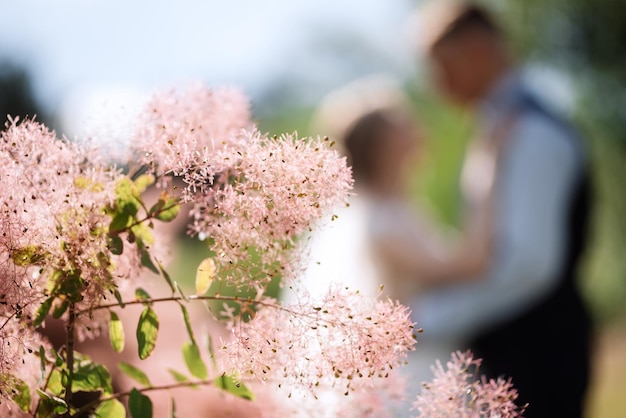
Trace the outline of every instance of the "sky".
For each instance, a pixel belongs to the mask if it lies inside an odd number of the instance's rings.
[[[0,21],[0,57],[6,56],[25,66],[32,76],[37,97],[46,108],[60,116],[66,129],[78,131],[83,121],[114,110],[135,108],[144,95],[158,89],[197,80],[213,85],[229,84],[240,87],[252,97],[261,95],[268,87],[289,79],[300,80],[303,91],[320,95],[346,81],[347,77],[375,72],[406,73],[408,68],[403,29],[412,3],[405,0],[267,0],[263,1],[245,0],[214,1],[188,0],[169,1],[157,0],[4,0]],[[352,55],[373,52],[385,58],[378,61],[364,61],[360,68],[347,71],[339,56],[327,44],[336,40],[340,45],[334,49]],[[363,51],[351,51],[350,39],[360,41]]]
[[[105,130],[111,141],[122,141],[133,116],[148,96],[156,91],[200,80],[211,86],[228,85],[239,87],[255,101],[281,108],[316,103],[331,91],[359,77],[383,73],[399,79],[419,77],[420,65],[411,51],[407,31],[408,18],[418,1],[414,0],[168,0],[4,0],[0,16],[0,59],[7,58],[25,67],[31,75],[36,96],[48,114],[56,116],[57,129],[69,137],[95,136]],[[571,104],[570,88],[560,75],[543,69],[533,77],[543,92],[549,91],[548,99]]]

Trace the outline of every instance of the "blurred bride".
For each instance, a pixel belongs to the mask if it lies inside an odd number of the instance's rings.
[[[302,286],[313,295],[323,295],[334,282],[374,297],[382,290],[382,295],[408,305],[441,275],[447,276],[462,272],[471,258],[456,256],[464,252],[453,251],[448,242],[419,207],[412,203],[407,189],[410,176],[419,160],[422,139],[408,99],[399,86],[387,78],[375,77],[357,81],[329,95],[321,104],[315,118],[315,130],[335,141],[351,166],[355,183],[354,195],[350,199],[348,207],[336,209],[334,220],[322,226],[311,235],[310,265],[302,276]],[[407,365],[403,371],[407,381],[406,399],[397,416],[410,416],[410,405],[421,388],[422,382],[432,379],[430,367],[437,359],[446,360],[452,351],[461,348],[456,341],[438,338],[429,339],[429,329],[417,336],[418,342],[416,351],[410,354]],[[420,324],[420,318],[413,318],[418,329]]]

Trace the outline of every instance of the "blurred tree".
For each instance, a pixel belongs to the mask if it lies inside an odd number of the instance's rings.
[[[274,77],[254,99],[255,107],[255,115],[258,119],[261,130],[274,133],[298,131],[301,136],[324,134],[316,131],[316,127],[309,126],[311,117],[321,99],[329,92],[358,78],[374,74],[392,74],[400,72],[402,64],[394,52],[386,49],[386,45],[372,42],[372,38],[358,31],[358,27],[347,25],[343,27],[328,25],[311,30],[309,37],[305,38],[300,47],[290,58],[294,65],[278,66]],[[408,8],[404,0],[400,2]]]
[[[38,120],[45,123],[49,122],[43,113],[34,96],[30,76],[25,69],[7,59],[0,59],[0,118],[4,121],[8,115],[14,117],[18,116],[22,119],[26,117],[32,117],[36,116]]]

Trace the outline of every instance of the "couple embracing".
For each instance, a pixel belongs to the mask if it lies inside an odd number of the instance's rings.
[[[417,393],[423,380],[428,380],[429,368],[435,358],[445,359],[451,351],[468,348],[483,361],[480,370],[489,377],[510,377],[519,393],[519,404],[528,404],[525,417],[582,417],[584,412],[584,400],[589,378],[591,322],[577,288],[577,265],[584,247],[589,205],[589,178],[584,144],[570,124],[552,111],[526,86],[522,70],[515,65],[500,25],[484,8],[472,4],[439,2],[419,15],[419,42],[432,67],[435,85],[447,99],[475,114],[478,130],[467,149],[460,180],[464,204],[464,220],[460,235],[454,240],[446,239],[419,210],[409,204],[406,194],[406,174],[420,148],[420,133],[405,96],[399,90],[384,83],[359,82],[332,95],[321,107],[320,116],[347,156],[355,177],[356,197],[342,216],[350,221],[338,223],[328,239],[313,237],[313,259],[320,262],[306,273],[305,282],[323,286],[322,277],[344,277],[350,286],[372,292],[383,282],[387,294],[412,308],[414,320],[424,331],[405,371],[412,394]]]

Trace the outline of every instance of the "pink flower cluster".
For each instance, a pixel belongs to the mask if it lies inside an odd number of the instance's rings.
[[[33,332],[29,329],[27,321],[14,318],[10,320],[2,318],[0,324],[0,332],[2,344],[0,348],[0,415],[4,418],[31,416],[21,411],[14,403],[10,402],[15,393],[20,390],[20,385],[25,383],[29,388],[31,400],[37,399],[35,390],[41,377],[41,361],[37,354],[42,345],[47,353],[50,345],[38,334]]]
[[[154,97],[145,113],[133,145],[136,151],[157,175],[174,175],[186,184],[180,198],[192,205],[193,222],[189,231],[206,239],[214,254],[220,277],[236,285],[250,287],[269,282],[271,278],[279,275],[285,280],[293,276],[293,267],[297,265],[298,246],[295,239],[310,229],[312,224],[346,199],[352,184],[351,174],[344,159],[332,147],[331,140],[318,138],[299,138],[295,135],[272,137],[258,132],[250,121],[249,104],[238,91],[224,89],[212,90],[196,85],[181,93],[174,92]]]
[[[346,200],[352,185],[351,172],[327,138],[298,138],[296,134],[274,137],[259,133],[250,121],[249,101],[237,91],[195,86],[183,93],[172,92],[155,97],[141,120],[133,146],[162,187],[177,177],[185,185],[175,199],[166,199],[176,209],[173,213],[163,214],[158,203],[150,210],[139,196],[139,185],[106,162],[98,151],[60,138],[39,123],[10,121],[0,136],[0,160],[4,169],[0,177],[0,329],[0,416],[20,416],[18,409],[7,409],[13,393],[24,381],[34,390],[41,375],[37,350],[50,351],[32,327],[40,306],[44,314],[72,307],[73,332],[78,339],[95,334],[106,322],[108,311],[97,307],[109,301],[124,279],[140,277],[142,258],[156,258],[151,221],[157,219],[172,221],[179,202],[192,206],[190,232],[206,239],[219,277],[240,288],[247,287],[256,290],[256,299],[238,299],[247,314],[258,308],[249,321],[231,312],[229,328],[233,333],[218,352],[219,369],[247,382],[264,382],[293,397],[335,399],[329,416],[347,416],[347,409],[359,416],[383,417],[402,387],[392,369],[402,365],[416,343],[408,308],[390,300],[372,299],[346,288],[333,287],[319,300],[303,294],[298,301],[285,306],[265,297],[266,284],[277,275],[284,281],[296,275],[304,235],[321,219]],[[438,363],[433,383],[427,384],[414,406],[423,417],[516,417],[521,411],[513,404],[516,394],[509,381],[473,381],[470,369],[479,365],[469,354],[455,353],[447,371]],[[311,416],[323,416],[320,405],[311,407]],[[154,179],[147,175],[142,179],[146,185]],[[61,319],[70,320],[66,309]],[[277,410],[290,410],[277,403]]]
[[[47,343],[36,334],[29,325],[36,309],[42,301],[42,296],[37,282],[38,268],[18,266],[14,263],[9,250],[12,246],[12,236],[20,230],[7,225],[3,216],[2,221],[2,237],[0,237],[0,388],[0,416],[5,417],[22,416],[21,412],[17,406],[9,402],[20,381],[29,384],[32,396],[39,376],[39,359],[36,354],[42,344],[47,347]]]
[[[57,139],[54,133],[36,122],[26,121],[20,124],[12,122],[2,134],[0,144],[0,154],[5,170],[0,182],[4,191],[1,198],[3,231],[10,235],[10,240],[5,237],[2,249],[19,265],[45,265],[45,273],[50,274],[55,271],[70,272],[79,272],[93,284],[93,289],[105,286],[100,280],[109,266],[103,263],[102,253],[108,252],[105,232],[110,220],[103,210],[114,198],[114,181],[118,173],[104,167],[97,154],[76,144]]]
[[[480,360],[474,360],[470,352],[457,352],[452,354],[452,359],[447,364],[446,370],[439,361],[433,368],[434,377],[432,382],[424,383],[423,390],[413,405],[418,412],[420,417],[437,418],[513,418],[522,416],[523,410],[513,402],[517,399],[517,392],[514,388],[512,382],[501,378],[488,380],[484,378],[477,379]]]
[[[290,391],[306,390],[315,393],[335,388],[346,395],[371,386],[374,379],[386,379],[393,368],[404,363],[408,351],[413,349],[415,342],[413,327],[407,308],[391,301],[373,300],[353,291],[343,288],[332,288],[322,300],[310,300],[291,305],[262,308],[250,322],[236,324],[233,328],[233,339],[223,344],[222,351],[227,370],[237,373],[242,380],[258,380],[272,382]]]
[[[0,136],[0,160],[4,168],[0,181],[3,192],[0,196],[0,358],[0,396],[10,396],[12,380],[9,376],[28,382],[35,382],[23,374],[31,369],[20,362],[33,361],[37,366],[40,361],[35,355],[24,355],[38,351],[40,345],[48,346],[36,333],[32,325],[40,307],[49,307],[43,313],[58,311],[67,320],[69,302],[75,305],[75,335],[79,341],[97,335],[108,319],[108,313],[104,310],[90,311],[112,297],[112,292],[118,288],[121,280],[139,276],[142,266],[137,246],[131,245],[126,232],[120,232],[120,236],[128,241],[122,254],[113,253],[110,247],[109,225],[112,219],[107,211],[115,201],[117,184],[123,177],[95,148],[61,139],[43,125],[33,121],[9,120]]]
[[[295,136],[269,137],[253,131],[246,134],[245,146],[229,145],[214,153],[215,165],[201,167],[193,173],[194,178],[185,179],[189,185],[185,198],[194,204],[192,212],[194,217],[193,232],[210,237],[213,243],[211,249],[217,253],[216,261],[231,281],[242,277],[241,268],[252,263],[280,274],[285,281],[292,275],[291,267],[297,266],[296,253],[297,245],[295,238],[310,230],[314,223],[346,199],[351,183],[350,174],[342,158],[331,149],[329,141],[322,139],[300,139]],[[244,274],[244,281],[250,281],[252,276]],[[261,281],[272,279],[270,274]]]
[[[260,383],[250,385],[256,396],[254,404],[262,418],[288,417],[307,418],[334,418],[338,417],[351,418],[392,418],[398,415],[406,386],[404,378],[399,376],[394,368],[386,379],[377,378],[369,379],[369,385],[363,385],[350,391],[347,396],[341,388],[323,387],[317,386],[314,394],[307,390],[300,390],[287,386],[280,387],[267,385]]]
[[[84,163],[89,156],[80,151],[76,145],[58,140],[54,134],[38,123],[10,121],[0,137],[0,158],[3,168],[0,184],[3,192],[0,196],[0,330],[0,396],[10,396],[17,379],[32,383],[36,381],[26,374],[33,369],[28,365],[40,363],[32,352],[37,352],[42,341],[28,324],[35,318],[35,312],[45,298],[49,279],[64,280],[64,275],[58,272],[84,271],[93,282],[90,289],[102,289],[104,284],[100,282],[101,264],[99,254],[106,249],[106,240],[99,239],[97,231],[108,225],[101,210],[111,197],[105,186],[110,180],[110,173],[99,171]]]
[[[203,159],[230,141],[235,141],[242,130],[252,126],[249,99],[238,90],[226,88],[210,89],[201,84],[194,84],[183,90],[174,90],[154,95],[147,105],[137,124],[137,130],[132,145],[139,155],[139,162],[150,166],[157,175],[170,174],[181,175],[188,172],[191,168],[211,163]]]

